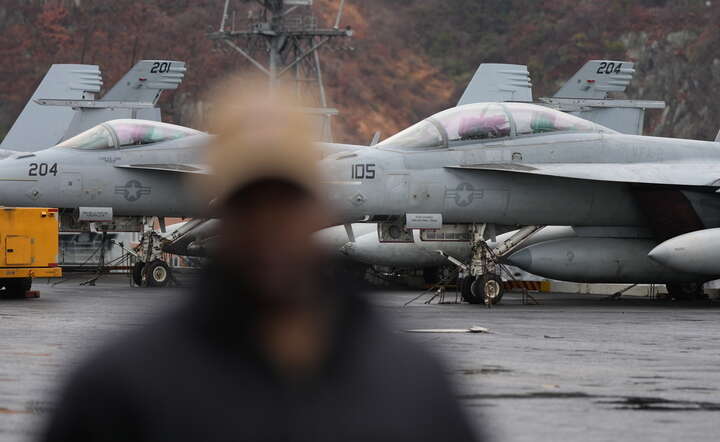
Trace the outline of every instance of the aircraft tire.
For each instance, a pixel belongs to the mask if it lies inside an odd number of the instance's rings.
[[[159,260],[155,260],[148,264],[147,273],[146,273],[149,286],[154,287],[163,287],[167,286],[171,278],[169,266],[164,262]]]
[[[471,304],[482,304],[483,300],[482,296],[478,297],[474,294],[472,290],[473,280],[471,277],[458,278],[458,286],[463,300]]]
[[[144,270],[145,263],[143,262],[137,262],[133,265],[132,270],[132,275],[131,273],[133,283],[137,286],[140,287],[142,286],[143,268]]]
[[[470,288],[474,298],[477,299],[477,304],[484,304],[485,302],[486,295],[489,296],[489,304],[494,305],[499,304],[504,293],[504,288],[502,279],[496,275],[486,275],[484,276],[479,276],[471,283]]]
[[[703,291],[703,283],[670,283],[665,285],[669,295],[672,300],[683,302],[693,302],[706,299],[707,298]]]
[[[491,275],[484,283],[484,295],[490,297],[490,302],[492,305],[496,305],[500,303],[504,294],[504,285],[501,277],[496,275]]]

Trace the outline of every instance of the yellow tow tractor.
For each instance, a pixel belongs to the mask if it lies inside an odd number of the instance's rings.
[[[30,291],[33,278],[62,277],[62,270],[58,265],[59,235],[59,224],[58,209],[52,208],[26,208],[0,207],[0,243],[5,251],[0,254],[0,286],[5,288],[0,292],[0,296],[17,298],[30,297],[37,297],[39,293]]]

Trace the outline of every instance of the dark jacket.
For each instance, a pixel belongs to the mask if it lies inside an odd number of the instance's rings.
[[[468,441],[476,439],[455,398],[437,361],[403,336],[392,331],[361,296],[352,291],[335,294],[339,312],[331,354],[318,375],[301,383],[289,383],[274,373],[251,338],[254,308],[244,303],[236,283],[221,282],[222,276],[210,272],[201,281],[190,302],[177,312],[110,345],[94,356],[75,373],[63,394],[45,434],[44,440],[79,442],[93,440],[131,441],[384,441]]]

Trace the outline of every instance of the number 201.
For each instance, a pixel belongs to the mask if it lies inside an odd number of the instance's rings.
[[[171,64],[172,63],[166,62],[154,62],[150,70],[150,73],[165,73],[169,72]]]

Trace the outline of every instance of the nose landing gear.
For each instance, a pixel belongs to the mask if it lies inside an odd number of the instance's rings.
[[[492,248],[486,243],[486,224],[475,224],[470,227],[471,255],[470,265],[466,265],[453,258],[446,255],[448,259],[460,268],[460,275],[458,279],[458,287],[463,299],[467,302],[473,304],[484,304],[489,307],[498,304],[502,299],[505,289],[501,275],[504,269],[503,265],[499,262],[501,258],[517,248],[520,244],[545,226],[527,226],[520,229],[508,239]]]
[[[140,252],[135,255],[138,260],[133,266],[132,271],[132,281],[136,286],[163,287],[167,286],[173,278],[170,268],[163,259],[163,255],[161,247],[162,239],[155,231],[150,231],[143,234],[140,246]]]
[[[140,287],[146,284],[147,286],[154,287],[163,287],[167,286],[171,278],[171,271],[168,265],[163,261],[159,260],[155,260],[149,263],[138,262],[133,266],[132,275],[133,283]]]
[[[478,304],[495,305],[501,302],[505,290],[503,282],[499,275],[491,274],[479,275],[481,276],[472,277],[468,276],[460,279],[458,282],[463,300],[471,304]]]
[[[471,290],[476,298],[482,299],[486,305],[494,305],[500,302],[504,293],[504,287],[503,282],[500,276],[495,274],[488,274],[476,277],[471,286]]]

